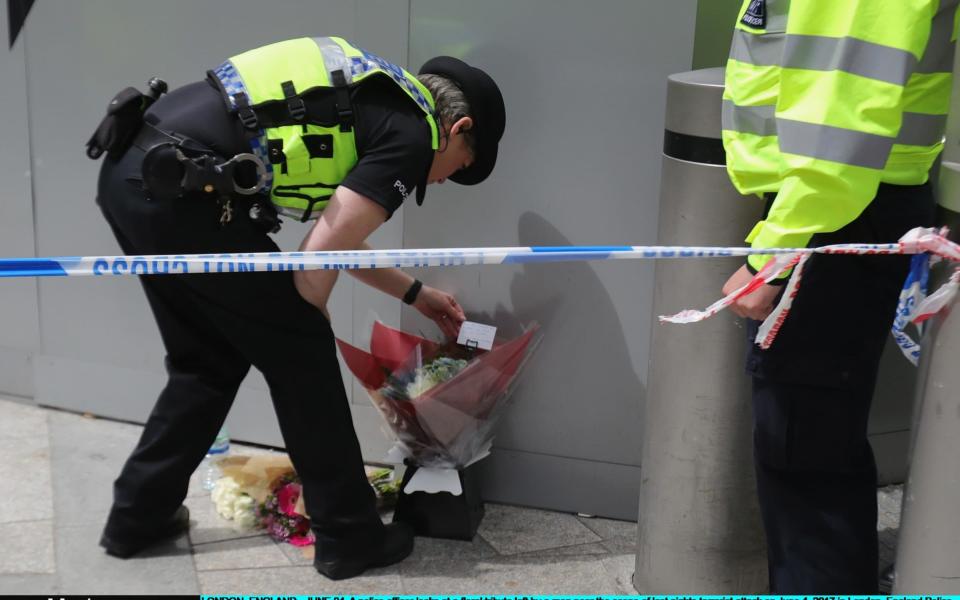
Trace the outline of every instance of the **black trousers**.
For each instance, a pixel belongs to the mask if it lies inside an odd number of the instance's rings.
[[[164,342],[169,379],[147,421],[141,439],[114,484],[114,503],[106,526],[111,535],[126,540],[153,529],[174,513],[186,496],[189,477],[202,460],[225,419],[241,383],[252,365],[262,372],[267,382],[288,453],[303,482],[305,505],[318,538],[318,556],[349,552],[383,533],[372,490],[367,482],[336,355],[334,336],[326,317],[297,293],[291,272],[140,276],[141,282]],[[211,198],[195,195],[168,202],[147,198],[139,181],[142,152],[134,147],[118,161],[106,160],[101,170],[97,201],[126,254],[167,254],[278,251],[277,246],[257,223],[250,221],[245,203],[236,199],[233,222],[220,226],[220,209]]]
[[[878,558],[876,489],[877,477],[873,454],[867,438],[867,424],[880,357],[894,317],[899,292],[909,268],[909,256],[816,256],[809,260],[791,312],[770,349],[764,351],[752,343],[759,322],[750,322],[747,370],[753,377],[754,443],[758,494],[767,540],[771,594],[872,594],[877,592]],[[814,236],[811,246],[848,242],[893,242],[914,226],[930,226],[935,206],[929,186],[881,186],[872,204],[852,223],[837,232]]]

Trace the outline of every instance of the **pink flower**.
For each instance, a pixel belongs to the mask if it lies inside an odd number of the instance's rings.
[[[291,516],[298,515],[295,511],[295,507],[301,492],[301,485],[294,483],[289,483],[281,487],[277,492],[277,498],[280,512],[286,515]]]

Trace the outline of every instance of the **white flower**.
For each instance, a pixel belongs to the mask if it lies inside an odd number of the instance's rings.
[[[216,481],[210,497],[214,503],[220,503],[226,494],[236,494],[239,490],[239,485],[232,477],[222,477]]]
[[[439,383],[429,372],[424,372],[423,369],[417,369],[415,380],[407,385],[406,391],[409,398],[415,398],[426,392]]]
[[[230,477],[218,479],[211,494],[211,498],[219,515],[228,520],[242,519],[247,522],[246,513],[253,517],[253,499],[245,493],[241,492],[239,484]]]
[[[229,492],[231,493],[224,494],[220,501],[216,503],[216,510],[220,516],[228,520],[232,520],[235,515],[235,504],[238,497],[238,494],[234,492]]]
[[[253,498],[243,493],[234,503],[234,520],[238,527],[246,529],[254,528],[257,523],[255,512],[255,502]]]
[[[234,521],[239,528],[251,528],[256,525],[255,502],[253,498],[240,490],[240,485],[233,478],[224,477],[217,480],[211,494],[211,498],[219,515],[225,519]]]

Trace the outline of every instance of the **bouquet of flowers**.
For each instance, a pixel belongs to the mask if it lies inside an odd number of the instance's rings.
[[[313,544],[315,539],[310,527],[310,519],[304,515],[301,505],[302,489],[299,477],[292,472],[281,477],[263,503],[257,506],[256,515],[260,527],[265,528],[270,536],[279,541],[285,541],[295,546],[301,547]]]
[[[523,335],[511,340],[496,340],[491,350],[487,351],[451,343],[441,344],[390,328],[378,322],[374,324],[369,353],[339,340],[338,345],[348,367],[362,384],[397,439],[397,446],[404,457],[417,466],[450,469],[463,468],[485,455],[492,444],[493,431],[498,418],[507,403],[514,382],[539,341],[537,324],[531,325]]]
[[[312,545],[315,539],[304,506],[301,482],[286,454],[275,455],[239,456],[225,457],[218,462],[223,475],[215,484],[211,497],[220,516],[235,523],[238,527],[248,529],[256,528],[263,529],[274,539],[298,546]],[[388,468],[366,467],[367,478],[375,490],[380,508],[389,507],[395,502],[399,483],[394,476],[393,470]]]

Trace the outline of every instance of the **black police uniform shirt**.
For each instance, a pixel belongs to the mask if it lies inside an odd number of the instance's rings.
[[[422,112],[397,85],[385,78],[376,77],[353,89],[352,94],[358,162],[340,184],[370,199],[385,208],[388,219],[404,200],[418,185],[425,185],[434,154],[431,144],[431,132]],[[204,80],[175,89],[156,102],[146,113],[145,120],[159,128],[191,138],[225,157],[251,151],[238,118],[227,112],[221,95],[211,82]]]

